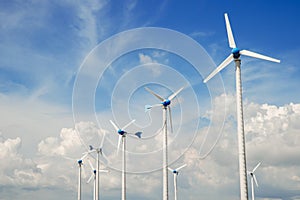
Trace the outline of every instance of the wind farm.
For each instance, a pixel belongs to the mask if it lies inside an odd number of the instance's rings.
[[[224,15],[229,46],[232,50],[230,55],[213,71],[203,80],[203,83],[207,83],[211,79],[218,73],[226,67],[233,61],[235,62],[236,95],[236,109],[237,129],[238,152],[240,187],[240,200],[248,200],[248,185],[246,163],[246,151],[245,140],[244,123],[243,104],[241,78],[241,62],[240,55],[256,58],[273,62],[280,63],[280,60],[273,58],[247,50],[242,50],[237,47],[235,41],[229,19],[228,15],[226,12]],[[168,148],[169,145],[168,140],[169,135],[174,132],[173,127],[171,105],[172,100],[179,96],[185,87],[181,87],[166,98],[163,97],[147,87],[144,89],[160,101],[159,103],[151,105],[145,105],[145,111],[147,112],[157,107],[161,107],[163,109],[161,133],[162,137],[162,180],[162,199],[166,200],[170,199],[169,190],[169,179],[168,170],[173,173],[174,191],[174,196],[175,200],[178,200],[178,190],[177,177],[181,169],[188,165],[185,164],[175,169],[170,168],[168,160],[169,153]],[[136,134],[128,133],[125,129],[136,122],[134,119],[122,128],[121,128],[114,122],[110,119],[110,123],[118,134],[117,155],[122,144],[122,170],[121,168],[122,180],[121,199],[126,200],[126,170],[126,141],[125,139],[127,135],[135,136],[141,138],[141,134]],[[254,173],[259,164],[249,173],[251,180],[251,189],[252,199],[254,199],[254,190],[253,183],[257,183]],[[97,178],[100,173],[96,173],[96,197],[98,197],[97,190]],[[170,127],[168,130],[168,122],[169,121]],[[98,166],[96,171],[100,172]],[[100,146],[103,146],[103,139]],[[93,150],[92,146],[89,150]]]
[[[134,0],[119,2],[97,0],[79,1],[47,1],[0,1],[1,26],[0,65],[0,105],[1,109],[0,138],[0,199],[7,200],[43,199],[86,200],[108,200],[112,199],[145,200],[217,199],[228,200],[297,200],[300,196],[299,140],[300,96],[298,89],[300,84],[298,59],[300,43],[299,37],[300,29],[297,25],[300,14],[298,10],[300,3],[293,1],[282,2],[278,1],[192,1],[188,3],[180,1],[138,1]]]

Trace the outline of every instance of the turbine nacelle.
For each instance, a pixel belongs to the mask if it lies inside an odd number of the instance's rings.
[[[234,58],[237,59],[239,58],[241,54],[240,53],[240,49],[238,48],[233,48],[231,52],[232,52]]]
[[[123,136],[126,132],[121,129],[120,129],[116,132],[118,132],[118,134]]]
[[[172,102],[168,99],[167,99],[161,103],[164,107],[166,107],[170,105],[171,103]]]
[[[81,165],[83,161],[81,159],[77,161],[79,165]]]

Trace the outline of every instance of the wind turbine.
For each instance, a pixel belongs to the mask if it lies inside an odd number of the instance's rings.
[[[135,122],[135,120],[133,120],[126,125],[122,128],[119,128],[111,119],[110,122],[113,126],[119,135],[118,143],[118,147],[117,152],[119,152],[120,144],[122,143],[122,180],[122,200],[126,200],[126,151],[126,135],[134,135],[140,138],[141,136],[141,132],[138,132],[134,134],[126,132],[125,129]]]
[[[185,167],[186,166],[188,165],[186,164],[183,165],[175,169],[173,169],[169,167],[168,166],[169,172],[170,170],[173,174],[174,180],[174,199],[177,200],[177,177],[179,173],[179,170]]]
[[[254,200],[254,186],[253,182],[255,182],[255,183],[258,188],[258,185],[256,177],[254,173],[258,167],[259,167],[261,163],[258,163],[254,168],[252,171],[248,171],[248,173],[250,176],[251,184],[251,188],[252,200]]]
[[[236,46],[231,28],[227,13],[225,13],[225,19],[228,39],[230,48],[232,48],[231,54],[205,79],[204,80],[204,84],[233,61],[235,62],[236,68],[236,91],[237,113],[237,124],[238,140],[239,158],[239,162],[240,184],[241,200],[247,200],[248,198],[247,184],[246,163],[245,143],[243,115],[242,93],[241,76],[240,64],[241,65],[240,55],[243,55],[261,59],[270,61],[280,63],[280,60],[276,59],[246,50],[242,50],[236,47]]]
[[[92,168],[92,173],[90,177],[87,182],[88,183],[93,179],[94,179],[93,184],[93,200],[96,200],[96,183],[97,171],[93,166],[90,160],[88,160],[91,170]],[[106,172],[107,174],[108,170],[99,170],[98,173],[105,172]]]
[[[81,200],[81,187],[82,189],[81,185],[82,187],[81,181],[82,177],[83,165],[83,159],[89,154],[84,153],[84,154],[78,161],[77,159],[78,167],[78,198],[76,199]]]
[[[104,157],[107,161],[107,158],[103,151],[103,146],[105,137],[105,133],[104,132],[103,136],[100,146],[97,148],[95,148],[91,145],[89,145],[90,150],[86,152],[83,154],[88,155],[95,152],[97,156],[96,161],[96,168],[97,172],[99,172],[100,165],[99,160],[100,155]],[[99,174],[100,173],[96,173],[96,196],[95,200],[99,200]]]
[[[80,159],[76,162],[78,162],[79,171],[78,172],[78,200],[81,200],[81,179],[82,167],[83,163],[82,159]]]
[[[170,120],[171,130],[173,129],[172,124],[172,118],[170,105],[172,100],[185,88],[183,87],[181,88],[167,98],[165,99],[151,90],[149,88],[145,87],[146,90],[160,100],[161,102],[160,104],[156,104],[151,106],[150,105],[146,105],[145,108],[146,111],[149,110],[154,107],[161,106],[162,106],[163,110],[163,126],[164,130],[163,139],[163,200],[168,200],[168,160],[167,141],[167,109],[169,110]]]

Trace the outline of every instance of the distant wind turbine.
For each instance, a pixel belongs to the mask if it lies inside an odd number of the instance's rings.
[[[256,182],[255,183],[258,188],[258,183],[256,177],[254,173],[258,167],[259,167],[261,163],[258,163],[254,168],[252,171],[248,171],[248,173],[250,176],[251,184],[251,188],[252,200],[256,199],[255,198],[254,193],[254,183],[252,182]]]
[[[78,198],[76,199],[81,200],[81,180],[82,166],[82,159],[81,159],[77,161],[78,163],[78,168],[79,166],[78,171],[79,169],[78,174]]]
[[[97,196],[96,191],[96,181],[97,173],[99,173],[103,172],[107,173],[109,171],[107,170],[100,170],[97,172],[97,169],[95,169],[90,160],[88,160],[90,167],[92,171],[92,173],[90,177],[87,182],[88,183],[93,179],[94,179],[93,184],[93,200],[96,200],[96,194]]]
[[[242,95],[241,72],[240,68],[241,64],[240,55],[244,55],[247,56],[266,60],[279,63],[281,60],[276,59],[246,50],[242,50],[236,47],[236,46],[231,28],[227,13],[225,13],[225,19],[228,39],[230,48],[232,48],[231,54],[202,82],[206,83],[209,80],[228,65],[234,60],[236,67],[236,91],[237,113],[237,130],[238,134],[239,162],[240,184],[240,190],[241,200],[248,200],[247,176],[246,171],[246,160],[244,131],[243,112]]]
[[[141,136],[141,132],[138,132],[134,134],[126,132],[125,129],[135,122],[135,120],[133,120],[126,125],[122,128],[119,128],[111,119],[110,122],[113,126],[119,135],[118,143],[118,147],[117,152],[119,152],[120,144],[122,143],[122,180],[122,200],[126,200],[126,136],[129,135],[134,135],[140,138]]]
[[[173,174],[174,182],[174,199],[177,200],[177,177],[179,173],[179,169],[180,170],[188,165],[186,164],[183,165],[175,169],[173,169],[169,167],[168,166],[169,172],[170,170]]]
[[[82,180],[81,182],[82,176],[82,172],[84,172],[83,169],[83,159],[85,159],[88,154],[84,153],[84,154],[78,161],[77,159],[78,167],[78,192],[77,199],[80,200],[81,200],[82,184]]]
[[[99,159],[100,155],[104,157],[107,161],[108,160],[106,156],[103,151],[103,146],[105,137],[105,133],[104,132],[100,146],[97,148],[95,148],[91,145],[89,145],[90,150],[86,152],[83,154],[87,155],[91,154],[95,152],[97,156],[96,161],[96,168],[97,172],[99,172],[100,166]],[[95,200],[99,200],[99,173],[96,173],[96,196]]]
[[[168,200],[168,160],[167,141],[167,109],[169,110],[171,130],[173,129],[172,123],[171,106],[170,108],[171,101],[185,88],[183,87],[181,88],[167,98],[166,99],[157,94],[151,90],[149,88],[145,87],[146,90],[160,100],[161,102],[160,104],[156,104],[151,106],[150,105],[146,105],[145,108],[146,111],[149,110],[154,107],[161,106],[162,106],[163,110],[163,126],[164,130],[163,135],[163,200]]]

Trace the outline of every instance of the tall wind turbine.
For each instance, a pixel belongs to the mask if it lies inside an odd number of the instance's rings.
[[[88,184],[92,179],[94,180],[93,183],[93,200],[96,200],[96,194],[97,196],[96,191],[96,183],[97,179],[96,181],[97,173],[99,173],[103,172],[107,173],[109,171],[107,170],[100,170],[97,172],[97,171],[93,166],[90,160],[88,160],[90,167],[92,171],[92,173],[90,177],[87,182]]]
[[[181,88],[177,91],[165,99],[151,90],[149,88],[145,87],[146,90],[160,100],[161,102],[160,104],[156,104],[151,106],[147,105],[145,106],[145,110],[149,110],[154,107],[161,106],[162,106],[163,110],[163,126],[164,130],[163,135],[163,200],[168,200],[168,160],[167,141],[167,109],[169,110],[171,130],[173,129],[172,124],[172,118],[170,105],[172,100],[185,88],[183,87]]]
[[[89,145],[89,151],[85,153],[87,155],[92,153],[95,152],[97,156],[96,161],[96,168],[97,172],[99,172],[100,166],[99,160],[100,156],[100,155],[104,157],[107,161],[107,158],[103,151],[103,146],[105,137],[105,133],[104,132],[103,136],[100,146],[97,148],[95,148],[91,145]],[[96,173],[96,198],[94,199],[99,200],[99,173]]]
[[[261,163],[258,163],[254,168],[252,171],[248,171],[248,173],[250,176],[251,184],[251,188],[252,200],[253,200],[255,199],[254,194],[254,183],[252,182],[256,182],[255,183],[258,188],[258,183],[256,177],[254,173],[258,167],[259,167]]]
[[[243,115],[242,93],[241,76],[240,64],[241,65],[240,55],[243,55],[270,61],[280,63],[280,60],[279,60],[250,51],[246,50],[242,50],[236,47],[236,46],[231,28],[227,13],[225,13],[225,19],[228,39],[230,48],[232,48],[231,54],[205,79],[204,80],[204,84],[233,61],[235,62],[236,68],[236,91],[237,113],[237,126],[238,138],[239,160],[240,186],[241,200],[247,200],[248,198],[247,182],[246,165],[245,143]]]
[[[110,122],[113,126],[119,135],[118,143],[118,147],[117,152],[119,152],[120,145],[122,142],[122,200],[126,200],[126,151],[126,138],[127,134],[130,135],[134,135],[140,138],[141,136],[141,132],[138,132],[134,134],[126,132],[125,129],[135,122],[135,120],[133,120],[126,125],[122,128],[119,128],[111,119]]]
[[[168,167],[169,171],[171,171],[173,173],[174,183],[174,199],[177,200],[177,177],[179,173],[179,170],[185,167],[186,166],[188,165],[186,164],[183,165],[175,169],[169,168],[171,167]]]

